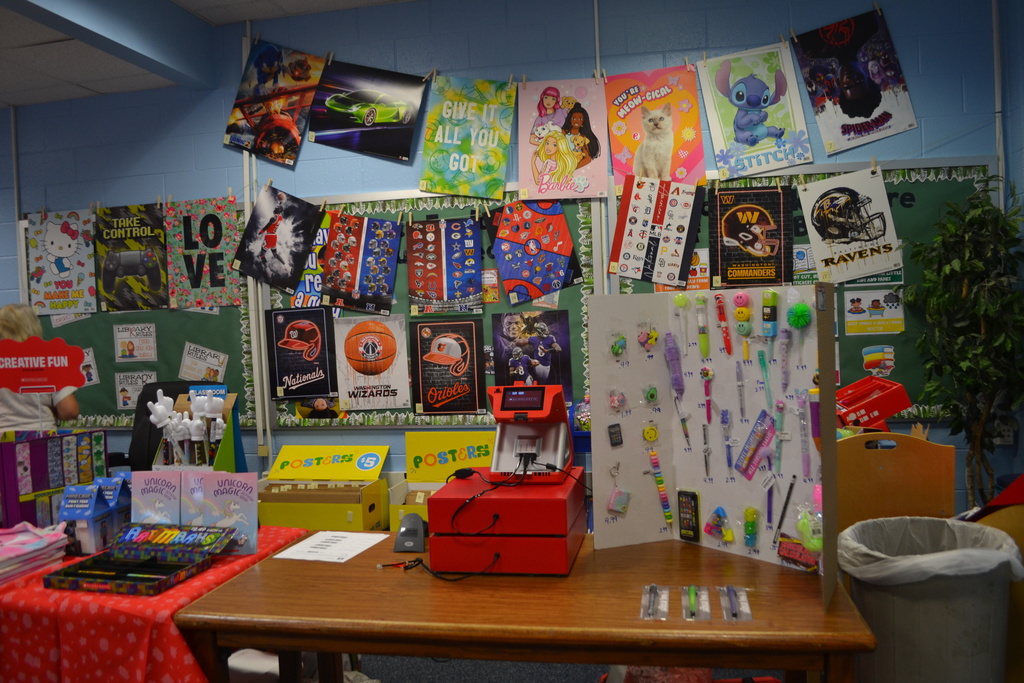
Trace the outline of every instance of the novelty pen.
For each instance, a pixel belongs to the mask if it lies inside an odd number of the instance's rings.
[[[727,588],[727,594],[731,615],[734,619],[738,617],[737,594],[735,589],[731,584]]]
[[[743,339],[743,360],[749,360],[749,338],[753,331],[753,326],[750,322],[751,317],[750,298],[745,292],[737,292],[733,297],[734,306],[733,317],[737,320],[737,332]]]
[[[710,425],[712,416],[711,391],[711,382],[714,376],[714,372],[709,366],[703,366],[700,371],[700,376],[704,381],[704,394],[706,398],[706,423]]]
[[[686,317],[682,312],[689,307],[689,298],[685,293],[680,292],[674,296],[675,309],[674,314],[676,318],[680,323],[680,327],[682,335],[682,351],[683,355],[687,355],[688,351],[687,344],[688,334]]]
[[[729,413],[729,409],[722,409],[721,414],[721,422],[725,443],[725,448],[727,460],[727,467],[731,470],[733,466],[732,457],[731,434],[731,426]]]
[[[718,327],[721,329],[723,338],[723,345],[727,355],[732,355],[732,346],[730,330],[729,330],[725,304],[724,295],[717,292],[714,296],[718,323]]]
[[[811,468],[809,444],[809,431],[807,415],[808,390],[805,389],[796,391],[796,397],[798,409],[798,414],[800,426],[801,453],[803,477],[811,477]]]
[[[656,450],[649,450],[649,455],[652,467],[652,472],[655,479],[661,502],[665,519],[670,527],[673,521],[673,517],[663,476],[660,466],[660,462]]]
[[[741,361],[736,361],[736,379],[740,413],[741,419],[746,419],[745,408],[744,381]]]
[[[704,445],[703,450],[705,469],[706,477],[710,477],[710,455],[711,451],[709,441],[708,433],[709,425],[703,423],[702,428]]]
[[[696,618],[697,606],[697,586],[692,584],[688,588],[688,598],[689,614],[691,619]]]
[[[758,349],[758,360],[762,373],[763,380],[765,388],[767,405],[770,410],[773,407],[770,383],[770,375],[765,352],[766,351]]]
[[[674,402],[687,445],[690,448],[690,439],[686,422],[686,416],[682,404],[682,399],[685,387],[681,365],[680,350],[673,333],[669,332],[665,336],[665,357],[670,369],[670,379],[674,397]]]
[[[782,440],[781,435],[784,429],[785,405],[784,401],[778,400],[775,404],[776,417],[775,420],[776,435],[775,442],[775,471],[781,473]]]
[[[705,295],[699,294],[695,296],[697,306],[696,310],[698,330],[698,338],[699,346],[702,358],[707,358],[710,354],[710,349],[709,330],[707,312],[707,299]]]
[[[778,314],[777,308],[778,294],[773,290],[769,289],[762,292],[762,335],[767,339],[769,356],[774,358],[773,346],[775,338],[778,332],[777,314]]]
[[[778,544],[782,528],[793,491],[796,482],[797,476],[793,474],[780,512],[780,516],[773,542],[776,546]]]
[[[781,384],[782,392],[785,393],[789,383],[789,368],[788,355],[790,340],[790,333],[787,328],[783,328],[779,333],[780,360],[781,368]]]

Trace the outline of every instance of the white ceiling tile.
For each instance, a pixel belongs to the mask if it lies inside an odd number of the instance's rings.
[[[1,99],[4,103],[15,106],[21,106],[47,103],[93,96],[98,93],[75,84],[65,83],[49,87],[4,94]]]
[[[99,79],[82,82],[81,85],[102,94],[125,92],[132,92],[167,87],[175,85],[172,81],[153,74],[144,73],[137,75],[106,79]]]

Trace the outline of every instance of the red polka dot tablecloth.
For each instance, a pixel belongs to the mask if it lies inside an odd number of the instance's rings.
[[[209,569],[156,596],[134,596],[43,588],[42,578],[52,567],[0,586],[0,680],[5,683],[30,682],[77,683],[123,681],[145,683],[206,683],[206,678],[172,619],[177,611],[302,535],[304,530],[282,527],[261,527],[258,538],[259,552],[255,555],[216,559]]]

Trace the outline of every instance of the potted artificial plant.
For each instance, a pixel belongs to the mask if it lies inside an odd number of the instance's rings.
[[[974,507],[979,493],[982,505],[994,496],[994,472],[987,455],[993,450],[999,418],[1011,415],[1024,401],[1024,293],[1020,274],[1024,258],[1020,248],[1020,204],[1012,189],[1005,209],[993,202],[993,192],[1002,185],[992,176],[961,203],[948,202],[946,214],[935,226],[935,236],[928,242],[910,244],[910,258],[924,269],[920,282],[904,289],[907,306],[923,311],[927,325],[915,343],[924,364],[925,382],[920,401],[940,409],[940,417],[949,419],[951,434],[964,432],[967,443],[965,478],[969,508]]]

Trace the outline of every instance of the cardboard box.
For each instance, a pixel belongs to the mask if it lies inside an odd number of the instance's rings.
[[[261,524],[302,528],[313,530],[354,531],[382,530],[387,526],[388,488],[380,475],[388,450],[386,446],[289,446],[283,446],[268,476],[259,482],[259,519]]]
[[[443,486],[456,470],[468,467],[489,469],[492,461],[495,436],[495,430],[410,432],[406,432],[406,479],[390,490],[389,529],[397,530],[406,514],[417,513],[425,522],[429,522],[427,499]]]

